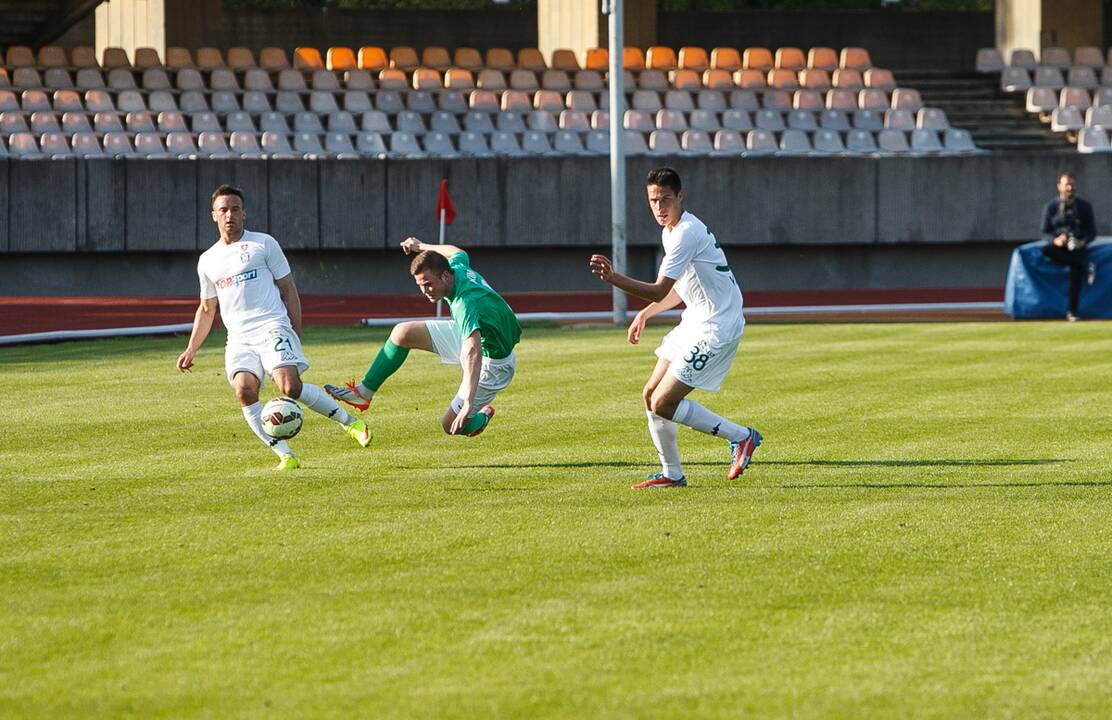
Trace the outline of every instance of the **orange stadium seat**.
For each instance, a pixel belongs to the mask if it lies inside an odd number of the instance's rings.
[[[165,63],[166,67],[174,69],[195,67],[191,52],[187,48],[181,47],[167,47],[165,53]]]
[[[438,46],[428,46],[423,49],[421,55],[421,66],[427,68],[431,68],[435,70],[442,71],[451,66],[451,58],[446,48]]]
[[[134,65],[135,69],[144,70],[152,68],[162,68],[163,66],[161,59],[158,52],[155,48],[145,47],[139,47],[134,52]]]
[[[512,52],[505,48],[491,48],[486,51],[485,67],[505,72],[507,72],[515,68],[516,66]],[[518,52],[520,56],[528,51],[524,49]],[[520,63],[521,67],[526,67],[525,63]],[[539,53],[535,48],[529,50]]]
[[[310,70],[323,69],[325,66],[323,59],[319,50],[314,47],[298,47],[294,49],[293,64],[294,69],[301,70]]]
[[[897,86],[893,74],[889,70],[877,68],[869,68],[864,74],[865,87],[872,88],[877,88],[887,90],[892,90]]]
[[[76,68],[95,68],[99,67],[96,57],[95,48],[88,46],[79,46],[72,49],[70,56],[70,65]]]
[[[742,68],[742,61],[741,56],[736,48],[724,47],[717,47],[712,50],[710,61],[711,67],[715,69],[720,69],[732,72]]]
[[[230,68],[234,70],[244,70],[256,67],[256,62],[254,54],[249,48],[243,47],[229,47],[227,55],[227,63]]]
[[[132,66],[126,52],[123,48],[115,47],[109,47],[104,50],[101,66],[105,69],[119,68],[122,67],[126,68]]]
[[[698,47],[691,47],[689,46],[680,48],[678,59],[678,68],[692,70],[701,73],[709,67],[709,61],[705,49]]]
[[[623,50],[623,68],[628,70],[639,71],[645,69],[646,65],[646,61],[645,56],[641,49],[636,47],[625,47]]]
[[[830,73],[827,70],[814,68],[807,68],[799,73],[799,82],[801,87],[806,88],[826,90],[831,87]]]
[[[708,68],[703,72],[702,79],[702,83],[705,88],[717,90],[730,90],[733,86],[733,80],[730,72],[724,69]]]
[[[398,46],[391,49],[389,53],[390,67],[401,70],[408,71],[415,69],[419,64],[418,57],[415,49],[408,46]]]
[[[348,47],[339,46],[328,48],[326,56],[326,66],[328,70],[335,71],[345,71],[358,68],[357,58],[354,51]]]
[[[454,67],[447,70],[444,77],[444,87],[448,89],[459,90],[470,90],[475,88],[475,82],[471,70],[459,67]]]
[[[840,68],[833,71],[832,82],[833,87],[851,90],[859,90],[864,87],[864,83],[861,70]]]
[[[769,87],[775,89],[795,89],[799,87],[798,78],[796,71],[782,68],[775,68],[768,71],[767,82]]]
[[[386,90],[403,90],[408,88],[408,80],[406,72],[402,70],[393,68],[388,68],[380,71],[378,78],[378,88]]]
[[[607,48],[595,48],[585,49],[584,56],[583,69],[602,71],[606,71],[609,66],[609,60]]]
[[[834,49],[827,47],[814,47],[809,50],[807,58],[807,68],[814,69],[823,70],[831,72],[838,68],[838,55]]]
[[[38,65],[43,68],[58,67],[63,67],[67,65],[67,62],[64,49],[58,46],[44,46],[39,49],[38,56]]]
[[[762,89],[767,88],[766,73],[761,70],[753,68],[735,70],[734,77],[734,83],[738,88],[747,89]]]
[[[414,70],[412,74],[412,83],[413,89],[431,91],[443,89],[443,82],[439,71],[433,68],[422,67]]]
[[[573,71],[582,69],[577,60],[574,51],[567,49],[557,49],[553,51],[552,60],[550,67],[553,69],[558,69],[568,71]]]
[[[265,47],[260,51],[259,62],[260,69],[270,72],[280,71],[290,67],[290,63],[285,51],[281,48],[273,47]]]
[[[670,84],[673,88],[683,90],[699,90],[702,86],[702,82],[700,76],[693,70],[681,69],[670,72]]]
[[[646,65],[648,69],[665,70],[665,71],[677,68],[677,63],[675,51],[671,47],[661,46],[653,46],[648,49]]]
[[[775,61],[775,67],[799,71],[805,69],[806,65],[805,57],[803,52],[800,48],[790,47],[783,47],[776,50]]]
[[[225,62],[223,54],[219,48],[213,47],[202,47],[197,49],[196,59],[198,67],[204,70],[225,67]],[[138,62],[138,57],[135,61]]]
[[[766,48],[755,47],[746,49],[743,54],[743,68],[748,69],[764,71],[766,72],[774,67],[773,54]]]
[[[862,71],[872,67],[872,62],[868,51],[863,48],[857,47],[844,47],[841,52],[839,64],[841,68],[850,69],[854,69]]]
[[[458,47],[455,51],[453,57],[452,65],[457,68],[461,68],[470,72],[476,72],[483,67],[483,61],[481,53],[475,48],[471,47]]]
[[[499,111],[499,98],[496,92],[489,90],[479,89],[471,92],[469,98],[468,105],[470,110],[474,112],[482,112],[487,113]]]
[[[26,67],[31,67],[35,66],[36,62],[34,54],[30,47],[16,45],[8,48],[6,59],[6,65],[11,68]]]
[[[360,69],[377,72],[385,69],[389,67],[389,63],[387,55],[383,47],[372,46],[362,46],[358,53],[358,66]]]

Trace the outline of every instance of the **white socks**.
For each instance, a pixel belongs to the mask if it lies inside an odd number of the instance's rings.
[[[356,420],[321,388],[315,385],[302,383],[302,391],[298,400],[307,407],[315,412],[335,421],[345,427],[350,425]]]
[[[680,460],[676,423],[646,410],[649,432],[659,456],[664,476],[670,479],[678,480],[684,477]]]
[[[695,430],[714,436],[721,437],[731,442],[738,442],[748,437],[749,430],[718,415],[697,403],[687,399],[682,399],[678,405],[673,417],[673,421],[687,426]]]
[[[267,435],[263,429],[261,417],[262,404],[256,401],[254,404],[242,407],[242,412],[247,423],[253,432],[258,436],[261,441],[269,447],[280,457],[284,455],[294,455],[286,442],[282,440],[278,440]]]

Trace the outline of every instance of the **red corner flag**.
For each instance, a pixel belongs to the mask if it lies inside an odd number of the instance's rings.
[[[442,179],[439,192],[436,209],[438,221],[441,216],[441,211],[444,211],[444,221],[447,225],[452,223],[456,214],[452,201],[448,192],[446,179]]]

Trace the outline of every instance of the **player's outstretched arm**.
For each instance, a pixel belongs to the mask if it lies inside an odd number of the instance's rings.
[[[293,329],[300,339],[301,334],[302,318],[302,312],[298,290],[295,285],[291,274],[276,280],[275,283],[278,288],[282,302],[286,306],[287,312]]]
[[[461,355],[461,362],[463,369],[463,380],[460,387],[464,390],[463,403],[450,428],[450,434],[459,434],[469,419],[474,413],[474,399],[476,394],[481,373],[482,353],[480,331],[476,330],[464,340]]]
[[[666,298],[675,284],[675,280],[662,275],[653,283],[643,282],[614,271],[611,261],[604,255],[595,254],[590,257],[589,264],[591,272],[604,281],[624,291],[641,299],[651,302],[658,302]]]
[[[627,339],[630,344],[638,344],[647,321],[656,315],[679,305],[682,301],[674,287],[673,287],[665,298],[657,302],[652,303],[639,311],[630,325],[627,332]]]
[[[407,255],[416,254],[427,250],[435,252],[447,258],[450,258],[463,250],[457,246],[445,244],[444,245],[424,243],[414,236],[410,236],[403,240],[401,244],[402,251]]]
[[[184,373],[189,372],[193,364],[193,358],[211,331],[213,324],[218,303],[217,297],[201,300],[195,315],[190,338],[186,349],[180,354],[176,364],[179,371]]]

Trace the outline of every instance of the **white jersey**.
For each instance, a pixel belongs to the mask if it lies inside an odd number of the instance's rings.
[[[740,337],[745,324],[742,295],[724,253],[715,237],[699,219],[689,212],[684,212],[674,228],[662,228],[662,240],[665,253],[658,274],[676,280],[674,287],[686,306],[680,322],[685,325],[700,324],[722,340]]]
[[[245,231],[240,239],[230,245],[219,240],[201,255],[197,265],[201,300],[218,298],[221,317],[228,331],[229,343],[234,338],[245,338],[256,332],[276,324],[290,326],[288,311],[282,301],[275,281],[291,274],[288,262],[276,240],[268,234]]]

